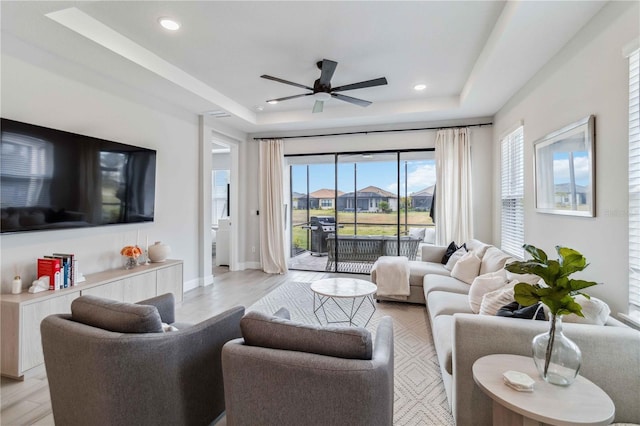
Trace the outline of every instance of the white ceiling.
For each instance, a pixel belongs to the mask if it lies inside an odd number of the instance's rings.
[[[224,118],[207,118],[212,123],[220,123],[249,133],[444,120],[491,116],[585,25],[607,2],[589,1],[326,1],[322,2],[300,1],[173,1],[1,2],[2,52],[26,60],[143,102],[155,104],[162,102],[194,114],[223,110],[232,116]],[[303,93],[307,91],[260,78],[263,73],[312,87],[320,72],[314,63],[324,58],[339,62],[331,83],[333,87],[385,76],[389,85],[350,91],[342,93],[374,102],[365,108],[332,99],[325,103],[324,113],[312,114],[313,97],[304,97],[269,106],[265,100]],[[173,34],[159,27],[157,20],[164,15],[175,18],[183,27]],[[421,93],[412,89],[417,82],[428,85]]]

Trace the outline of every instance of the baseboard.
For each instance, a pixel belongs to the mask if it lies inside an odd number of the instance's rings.
[[[209,276],[197,278],[183,283],[183,292],[189,291],[198,287],[202,287],[212,285],[214,282],[214,275],[207,275]]]
[[[262,269],[261,263],[259,262],[246,262],[242,263],[239,263],[239,266],[240,270],[253,269]]]

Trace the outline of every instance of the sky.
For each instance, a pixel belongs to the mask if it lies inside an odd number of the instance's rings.
[[[363,189],[368,186],[375,186],[393,193],[397,193],[397,174],[396,161],[390,162],[369,162],[357,163],[357,190]],[[435,184],[435,160],[413,160],[407,162],[407,193],[417,192]],[[334,164],[309,164],[309,193],[321,189],[333,189],[335,185]],[[338,169],[338,189],[346,193],[354,191],[354,163],[341,163]],[[307,193],[306,182],[306,166],[300,165],[293,165],[292,191],[304,194]],[[402,195],[404,195],[404,162],[401,162],[401,167]]]
[[[588,155],[586,151],[573,151],[574,159],[574,175],[576,184],[583,186],[587,185],[589,181],[589,173],[590,165]],[[569,156],[567,152],[553,153],[553,168],[554,184],[569,183],[570,179],[569,166]]]

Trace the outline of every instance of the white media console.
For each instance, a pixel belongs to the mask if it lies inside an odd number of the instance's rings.
[[[1,294],[1,374],[8,377],[21,378],[44,363],[41,344],[40,323],[49,314],[70,313],[71,301],[82,295],[92,295],[127,302],[135,302],[166,293],[173,293],[177,302],[183,299],[183,262],[179,260],[168,260],[164,262],[141,265],[131,270],[117,269],[86,275],[86,280],[79,285],[55,291],[47,291],[33,294],[25,292],[20,294]]]

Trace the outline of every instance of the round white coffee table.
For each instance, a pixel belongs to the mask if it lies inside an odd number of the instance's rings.
[[[547,383],[539,375],[532,358],[518,355],[496,354],[478,358],[472,368],[474,380],[485,394],[493,400],[493,425],[538,425],[543,424],[568,426],[569,425],[609,425],[614,418],[615,407],[609,396],[594,383],[579,375],[570,386],[564,387]],[[503,373],[509,370],[523,372],[535,380],[534,392],[519,392],[504,384]]]
[[[329,324],[340,323],[347,323],[351,326],[355,325],[354,320],[362,305],[366,300],[372,307],[372,312],[362,327],[366,327],[375,312],[376,308],[373,298],[373,294],[377,291],[377,286],[371,282],[359,279],[347,278],[340,277],[318,280],[311,284],[311,289],[314,294],[314,314],[321,325],[323,323],[317,313],[321,310],[324,315],[325,323]],[[330,320],[326,309],[329,302],[338,308],[344,315],[345,320]],[[336,299],[348,299],[352,299],[350,308],[344,306]]]

